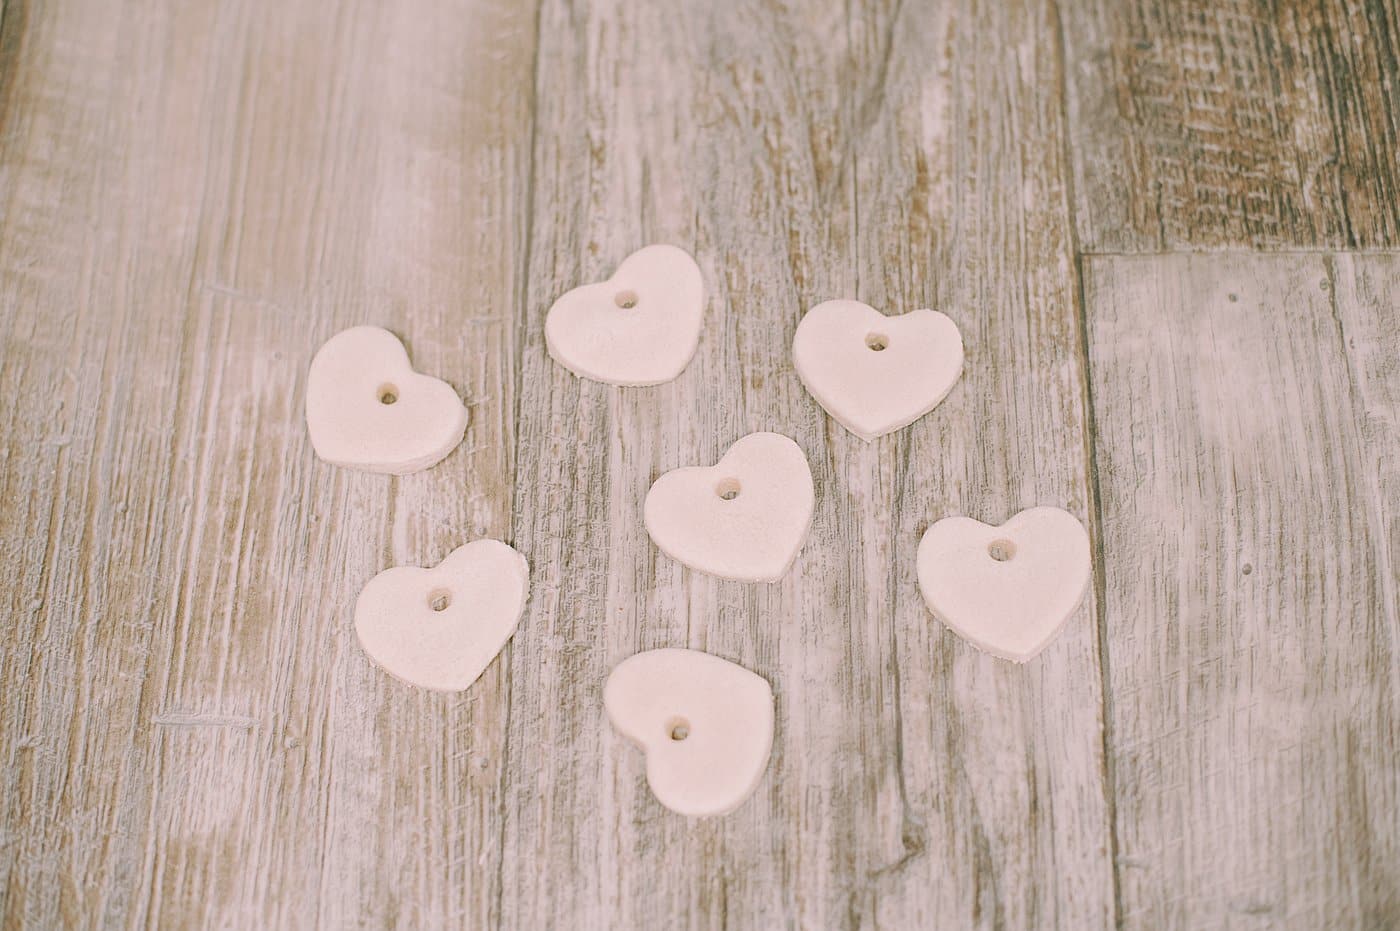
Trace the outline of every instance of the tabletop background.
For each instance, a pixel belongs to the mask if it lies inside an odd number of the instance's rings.
[[[0,32],[0,912],[5,927],[1008,928],[1379,928],[1400,926],[1400,10],[1386,0],[952,0],[948,2],[672,2],[5,0]],[[599,699],[608,669],[634,651],[665,646],[701,648],[760,672],[777,693],[775,752],[755,796],[729,817],[691,822],[658,806],[645,786],[642,755],[610,730]],[[1090,527],[1096,563],[1093,591],[1056,641],[1024,667],[981,654],[931,619],[918,595],[912,560],[923,529],[950,513],[998,523],[1032,504],[1067,507]],[[513,542],[533,566],[530,603],[514,638],[471,690],[447,696],[407,688],[371,666],[357,647],[349,615],[360,586],[385,566],[429,563],[481,535]],[[818,491],[813,530],[791,574],[773,586],[722,582],[686,571],[652,547],[639,520],[644,491],[663,470],[708,462],[755,429],[791,434],[809,455]],[[466,441],[433,470],[399,479],[332,468],[313,457],[302,414],[307,363],[325,338],[363,322],[397,332],[420,370],[448,378],[471,408]],[[935,306],[962,327],[967,370],[945,403],[909,428],[867,446],[827,418],[794,377],[789,344],[804,309],[841,296],[894,312]],[[709,291],[700,352],[675,383],[621,390],[575,378],[547,358],[541,324],[552,299],[650,242],[673,242],[696,255]]]

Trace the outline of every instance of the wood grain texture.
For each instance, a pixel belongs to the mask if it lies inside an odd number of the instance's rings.
[[[1106,584],[1104,626],[1108,646],[1109,722],[1116,794],[1118,866],[1124,925],[1145,928],[1391,928],[1400,922],[1400,637],[1396,553],[1400,551],[1400,435],[1396,419],[1400,389],[1400,258],[1284,255],[1089,259],[1085,272]]]
[[[509,5],[67,3],[29,9],[23,29],[8,63],[0,243],[0,420],[6,442],[0,511],[5,570],[0,737],[4,758],[0,912],[7,927],[280,927],[486,924],[494,904],[494,882],[479,880],[479,863],[498,857],[505,681],[495,668],[466,696],[430,696],[401,687],[370,667],[356,648],[348,614],[360,585],[387,564],[433,562],[468,537],[508,534],[513,446],[513,295],[518,291],[528,162],[533,15]],[[473,418],[464,444],[435,471],[398,480],[335,470],[313,459],[302,418],[302,382],[312,352],[332,332],[368,321],[400,332],[419,366],[446,376],[467,396]]]
[[[1061,28],[1065,43],[1078,236],[1088,252],[1145,252],[1252,247],[1396,248],[1400,243],[1400,8],[1390,0],[1224,0],[1207,4],[1184,0],[1067,0],[1061,4]]]
[[[949,512],[1000,522],[1025,505],[1060,504],[1087,518],[1087,457],[1056,49],[1048,4],[781,9],[760,4],[545,3],[541,15],[531,259],[521,367],[516,536],[537,569],[528,614],[513,642],[502,917],[508,927],[1102,927],[1112,921],[1112,876],[1102,758],[1097,643],[1090,605],[1036,664],[1018,668],[982,655],[933,622],[917,595],[912,559],[923,528]],[[689,823],[661,808],[645,787],[642,755],[608,728],[599,697],[610,667],[635,651],[668,645],[704,649],[764,674],[777,690],[776,751],[755,797],[726,819]],[[720,582],[686,571],[652,547],[640,519],[645,490],[663,470],[715,461],[734,440],[755,429],[787,432],[808,452],[819,492],[813,530],[790,576],[772,586]],[[950,311],[970,346],[966,377],[937,412],[901,434],[867,445],[832,423],[801,387],[789,363],[792,332],[807,307],[834,296],[862,297],[895,313],[930,305]],[[605,277],[630,251],[652,241],[677,243],[697,255],[709,288],[700,354],[672,385],[621,390],[576,379],[548,359],[540,331],[546,307],[565,289]]]
[[[1396,12],[1384,3],[1187,5],[1039,0],[945,4],[448,0],[213,3],[8,2],[0,19],[0,924],[8,927],[924,928],[1384,927],[1400,923],[1400,610],[1395,561],[1400,550],[1400,256],[1321,253],[1079,260],[1079,251],[1396,245]],[[762,673],[778,695],[775,753],[756,795],[732,816],[690,823],[660,807],[645,786],[642,755],[609,728],[600,700],[608,670],[631,653],[664,645],[702,648]],[[938,625],[921,605],[912,560],[923,529],[948,513],[998,522],[1036,503],[1064,506],[1088,523],[1100,558],[1095,591],[1046,653],[1023,668],[984,656]],[[507,539],[530,558],[534,588],[517,637],[467,693],[442,697],[403,687],[371,666],[356,646],[349,613],[363,582],[389,564],[428,564],[481,535]],[[719,582],[684,570],[652,547],[640,520],[645,489],[665,469],[712,461],[745,432],[787,432],[808,452],[819,492],[813,531],[791,574],[775,586]],[[453,382],[472,411],[465,443],[431,472],[396,479],[332,469],[313,458],[302,417],[304,371],[323,339],[358,322],[394,329],[420,368]],[[930,417],[868,446],[829,420],[794,377],[789,343],[804,310],[829,297],[858,297],[890,313],[935,306],[959,322],[969,354],[963,380]],[[541,324],[552,299],[658,240],[693,252],[709,288],[700,354],[674,384],[618,390],[574,378],[547,358]]]

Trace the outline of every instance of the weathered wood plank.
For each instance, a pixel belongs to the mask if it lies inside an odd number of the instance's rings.
[[[1146,252],[1248,247],[1390,248],[1400,246],[1400,10],[1391,2],[1309,0],[1303,3],[1233,0],[1203,4],[1182,0],[1071,0],[1060,5],[1065,46],[1078,232],[1083,249],[1092,252]]]
[[[1104,549],[1116,839],[1110,835],[1093,599],[1043,657],[1022,669],[979,655],[926,616],[911,571],[919,533],[948,512],[995,520],[1036,502],[1091,516],[1057,24],[1074,65],[1073,131],[1084,146],[1087,67],[1114,68],[1146,12],[1047,3],[776,9],[761,5],[546,4],[536,69],[534,9],[512,3],[158,4],[135,8],[74,0],[40,7],[8,2],[0,19],[0,549],[6,574],[0,593],[0,921],[6,925],[303,926],[1103,926],[1114,920],[1114,841],[1124,917],[1131,926],[1378,924],[1399,921],[1397,584],[1400,259],[1379,255],[1088,264]],[[1185,84],[1194,150],[1162,162],[1160,120],[1074,175],[1087,248],[1394,242],[1394,168],[1383,158],[1394,102],[1345,88],[1351,74],[1395,84],[1394,14],[1373,6],[1338,19],[1320,8],[1206,13],[1165,30],[1180,51],[1226,34],[1227,70],[1205,77],[1246,102],[1243,134]],[[706,648],[768,675],[779,695],[778,749],[756,799],[727,819],[687,824],[650,798],[638,753],[609,731],[599,697],[608,668],[634,651],[668,644]],[[515,534],[535,567],[535,592],[518,640],[464,697],[425,696],[380,676],[356,648],[348,612],[361,583],[386,564],[433,562],[465,538]],[[792,577],[773,587],[718,583],[682,570],[653,549],[639,522],[644,489],[665,468],[709,460],[752,429],[789,431],[809,452],[820,489],[816,527]],[[474,415],[465,446],[432,472],[397,480],[342,472],[314,462],[300,420],[302,373],[321,339],[358,321],[390,325],[419,361],[461,387]],[[828,422],[789,367],[791,333],[806,306],[841,294],[894,310],[937,305],[961,323],[970,353],[965,378],[937,413],[870,447]],[[694,250],[713,289],[700,356],[675,385],[623,392],[577,381],[547,361],[539,326],[551,298],[658,239]],[[1250,199],[1220,192],[1217,175],[1277,143],[1311,166],[1304,184],[1268,161],[1246,164]],[[1121,165],[1186,187],[1150,205],[1111,189]],[[1141,104],[1161,66],[1134,60],[1120,86]]]
[[[864,122],[856,145],[859,297],[889,310],[941,307],[958,321],[968,353],[961,384],[929,419],[877,446],[863,446],[829,425],[841,456],[835,490],[862,519],[863,565],[852,585],[864,595],[868,624],[891,640],[886,679],[894,691],[907,860],[873,877],[867,896],[873,925],[883,928],[954,927],[1106,927],[1114,919],[1097,632],[1093,594],[1057,641],[1024,668],[989,658],[930,618],[917,591],[912,556],[927,525],[951,513],[996,523],[1033,504],[1064,506],[1090,525],[1084,374],[1081,361],[1058,56],[1052,3],[893,5],[891,14],[854,20],[852,32],[867,70],[856,113]]]
[[[17,582],[5,586],[0,736],[5,752],[0,908],[7,926],[250,926],[486,924],[494,907],[506,683],[496,667],[465,697],[430,696],[400,686],[370,667],[355,645],[349,612],[360,585],[386,564],[434,561],[466,538],[509,534],[515,302],[524,261],[517,217],[526,203],[534,13],[515,4],[159,4],[138,9],[75,1],[30,10],[7,103],[0,245],[0,378],[6,461],[0,494],[0,540]],[[375,321],[404,335],[416,362],[462,388],[473,414],[465,444],[433,472],[400,480],[342,472],[313,460],[301,415],[303,373],[318,343],[343,325]]]
[[[1396,597],[1400,442],[1395,418],[1400,390],[1400,263],[1395,256],[1335,259],[1311,255],[1090,259],[1085,271],[1106,575],[1105,626],[1122,910],[1126,926],[1143,928],[1390,927],[1400,923],[1400,612]]]
[[[1041,659],[1022,669],[983,656],[933,623],[919,600],[911,561],[923,527],[951,511],[999,521],[1031,503],[1063,504],[1088,518],[1087,459],[1053,16],[1049,4],[784,10],[762,5],[545,4],[541,20],[532,247],[520,401],[516,535],[536,568],[533,601],[511,649],[513,683],[501,915],[509,926],[648,927],[1105,926],[1113,917],[1093,606]],[[662,646],[702,647],[765,674],[777,690],[778,730],[772,764],[754,799],[726,819],[689,824],[659,807],[646,788],[641,755],[610,731],[599,698],[609,668],[634,651]],[[773,587],[722,583],[683,570],[652,547],[640,520],[644,492],[662,470],[714,460],[739,435],[764,428],[790,433],[809,454],[819,492],[813,531],[791,575]],[[869,447],[831,423],[802,389],[790,367],[790,338],[805,308],[831,296],[860,296],[899,312],[928,304],[947,308],[965,327],[969,374],[941,409],[906,433]],[[671,241],[695,252],[711,289],[700,355],[673,385],[621,391],[576,379],[548,360],[540,330],[545,309],[563,289],[605,276],[630,251],[650,241]]]

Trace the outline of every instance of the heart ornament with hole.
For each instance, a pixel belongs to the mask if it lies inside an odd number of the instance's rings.
[[[627,257],[608,281],[576,287],[556,300],[546,316],[545,333],[548,352],[558,363],[580,377],[621,386],[643,386],[663,383],[678,377],[697,350],[702,322],[704,293],[700,268],[689,254],[673,245],[649,245]]]
[[[528,594],[528,567],[525,558],[513,548],[497,540],[483,539],[460,546],[433,568],[395,567],[382,571],[367,583],[355,604],[354,623],[360,645],[371,660],[397,679],[429,690],[456,692],[470,687],[514,633]]]
[[[813,479],[804,453],[793,440],[778,433],[752,433],[735,442],[715,466],[681,468],[663,474],[652,486],[644,502],[644,524],[653,541],[666,554],[697,571],[729,580],[775,582],[785,574],[801,549],[810,525],[815,502]]]
[[[726,814],[742,804],[756,788],[766,768],[772,746],[774,727],[774,698],[769,682],[749,670],[710,654],[686,649],[659,649],[632,656],[615,666],[604,687],[604,706],[615,730],[645,751],[647,782],[660,804],[683,815],[699,817]]]
[[[1054,507],[1036,507],[1023,511],[998,528],[963,516],[940,519],[925,532],[917,552],[917,581],[928,608],[942,623],[983,651],[1017,662],[1026,662],[1038,654],[1058,633],[1082,601],[1091,577],[1090,539],[1082,523],[1069,512]]]
[[[401,475],[427,469],[447,456],[462,441],[469,414],[453,388],[442,380],[413,371],[402,343],[395,335],[378,327],[359,326],[337,333],[319,349],[311,363],[307,386],[306,418],[313,447],[320,458],[332,464],[374,472]]]
[[[805,387],[833,418],[867,442],[909,425],[933,409],[947,395],[962,372],[964,357],[963,343],[956,324],[943,313],[922,308],[899,316],[887,316],[857,300],[832,300],[813,307],[800,321],[793,342],[794,366]]]

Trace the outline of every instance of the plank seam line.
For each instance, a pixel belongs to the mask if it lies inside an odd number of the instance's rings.
[[[1072,259],[1071,295],[1078,332],[1078,346],[1083,424],[1083,460],[1087,474],[1087,513],[1093,553],[1094,620],[1100,676],[1101,773],[1105,810],[1105,830],[1114,927],[1122,927],[1124,919],[1120,873],[1118,865],[1118,824],[1116,806],[1117,791],[1112,758],[1113,745],[1108,644],[1102,513],[1096,454],[1096,432],[1089,350],[1087,301],[1085,296],[1084,265],[1075,214],[1076,204],[1074,152],[1070,137],[1068,58],[1064,17],[1058,0],[1050,0],[1050,10],[1054,19],[1056,64],[1059,82],[1059,104],[1062,170],[1065,186],[1065,221]]]
[[[1115,909],[1115,927],[1122,927],[1124,919],[1119,868],[1118,823],[1116,807],[1117,789],[1112,757],[1114,742],[1112,731],[1110,662],[1107,629],[1106,576],[1102,504],[1096,449],[1097,432],[1089,348],[1087,303],[1084,282],[1084,264],[1081,258],[1075,257],[1076,303],[1085,428],[1085,454],[1088,467],[1090,530],[1093,553],[1092,581],[1095,607],[1094,611],[1100,668],[1102,722],[1102,763],[1108,827],[1108,843]]]
[[[1188,249],[1125,251],[1075,251],[1079,258],[1126,258],[1157,259],[1178,256],[1221,257],[1270,257],[1347,255],[1362,256],[1400,256],[1400,249],[1329,248],[1294,247],[1279,249],[1236,247],[1213,249]]]
[[[511,400],[512,415],[509,471],[512,486],[517,486],[520,457],[520,415],[523,391],[524,343],[523,328],[528,324],[531,271],[533,263],[536,155],[538,140],[538,106],[541,60],[541,43],[544,26],[543,1],[535,3],[533,60],[531,66],[531,84],[528,102],[529,138],[526,165],[522,259],[516,300],[520,312],[512,316],[511,339],[514,388]],[[512,679],[518,659],[514,636],[502,649],[506,681],[502,719],[501,771],[498,787],[499,809],[497,839],[494,868],[494,909],[486,915],[488,923],[498,928],[503,926],[505,851],[507,841],[508,791],[511,757],[510,731],[513,722],[514,702],[508,684]],[[520,535],[515,495],[511,495],[511,545],[518,545]]]

